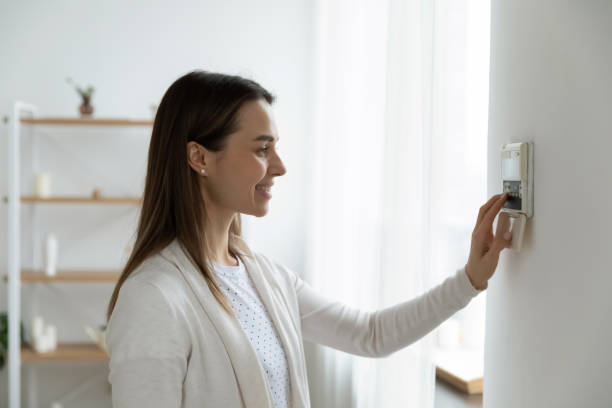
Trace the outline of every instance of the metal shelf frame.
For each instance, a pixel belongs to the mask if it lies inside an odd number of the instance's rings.
[[[15,101],[13,109],[8,138],[8,185],[7,196],[5,200],[8,206],[8,263],[7,278],[8,282],[8,408],[18,408],[22,407],[21,396],[21,376],[22,352],[20,335],[22,270],[21,265],[21,208],[23,200],[20,183],[21,177],[20,171],[21,161],[21,139],[22,125],[66,125],[89,126],[152,126],[154,121],[142,120],[116,119],[109,118],[103,119],[47,118],[36,118],[38,110],[35,105],[21,101]],[[139,198],[133,198],[119,197],[119,203],[128,204],[139,203]],[[34,147],[33,142],[32,153],[34,162],[33,167],[37,166],[38,151]],[[33,233],[37,232],[33,221]],[[29,398],[36,402],[35,395]],[[32,380],[36,383],[36,375]]]
[[[22,112],[28,113],[33,117],[37,112],[37,108],[33,105],[20,101],[14,103],[13,115],[8,142],[8,254],[8,274],[9,278],[8,289],[8,374],[9,408],[21,408],[21,344],[20,333],[21,307],[20,303],[21,285],[20,272],[21,268],[20,227],[20,213],[21,209],[20,190],[20,148],[21,116]]]

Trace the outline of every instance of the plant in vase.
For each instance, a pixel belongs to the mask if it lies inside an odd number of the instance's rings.
[[[91,85],[85,89],[82,88],[75,84],[70,77],[66,80],[68,84],[74,85],[75,90],[78,92],[82,99],[82,103],[79,107],[79,111],[82,116],[91,116],[94,110],[92,105],[90,104],[92,95],[93,95],[94,89]]]
[[[0,312],[0,370],[4,367],[5,363],[5,356],[8,350],[8,314],[5,312]],[[25,333],[24,326],[22,322],[20,322],[20,334],[21,346],[27,345],[25,338]]]

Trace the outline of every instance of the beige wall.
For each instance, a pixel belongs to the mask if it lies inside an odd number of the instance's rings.
[[[195,68],[251,77],[276,94],[275,119],[282,142],[280,146],[287,173],[277,180],[269,212],[265,217],[243,216],[245,235],[251,245],[302,274],[304,261],[305,217],[307,198],[304,187],[310,172],[308,157],[311,130],[312,82],[312,27],[313,5],[309,0],[266,0],[255,2],[236,0],[195,0],[165,1],[107,0],[100,2],[61,0],[51,3],[32,0],[0,2],[0,197],[7,193],[7,137],[11,123],[4,124],[1,118],[12,114],[13,102],[17,99],[37,105],[41,116],[76,116],[80,97],[64,80],[68,75],[81,85],[93,84],[96,88],[92,101],[96,116],[146,118],[151,116],[149,103],[158,103],[166,89],[179,76]],[[106,129],[97,136],[76,128],[46,127],[37,136],[40,169],[51,171],[53,194],[83,195],[97,185],[108,194],[127,195],[142,192],[149,136],[141,130]],[[22,262],[31,262],[31,246],[41,242],[44,233],[54,231],[59,241],[58,267],[65,268],[115,269],[122,266],[124,244],[134,232],[137,212],[130,206],[44,205],[23,205],[22,210]],[[22,316],[27,332],[33,315],[42,315],[47,323],[56,324],[59,342],[89,342],[82,324],[96,326],[104,322],[104,312],[113,289],[113,284],[92,284],[22,285]],[[110,395],[105,387],[107,366],[98,362],[47,362],[22,364],[22,407],[48,407],[63,394],[77,389],[82,380],[98,375],[89,387],[65,401],[64,407],[85,406],[92,408],[110,407]],[[7,273],[7,206],[0,200],[0,276]],[[32,189],[30,147],[24,139],[22,189]],[[7,406],[7,367],[0,371],[0,407]],[[7,310],[7,285],[0,282],[0,310]]]
[[[531,141],[535,143],[535,190],[534,217],[529,220],[521,253],[503,252],[496,275],[490,283],[487,298],[484,387],[484,408],[525,407],[612,407],[610,371],[612,364],[612,239],[609,234],[612,229],[612,172],[610,156],[612,152],[612,48],[609,41],[612,36],[612,1],[564,1],[494,0],[492,6],[491,43],[490,105],[488,147],[488,189],[490,195],[501,191],[499,176],[499,147],[506,142]]]

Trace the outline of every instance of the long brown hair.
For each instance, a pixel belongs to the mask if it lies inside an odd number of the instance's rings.
[[[223,151],[227,144],[228,136],[239,129],[237,112],[245,101],[264,99],[271,105],[276,98],[256,82],[237,76],[195,70],[177,79],[166,91],[159,105],[154,121],[148,154],[148,161],[143,200],[134,247],[115,287],[107,309],[107,322],[112,314],[121,286],[133,271],[148,257],[162,250],[176,238],[198,268],[216,299],[229,314],[233,315],[230,303],[217,284],[209,267],[204,225],[206,221],[206,210],[200,187],[199,176],[189,165],[187,159],[187,142],[194,141],[214,152]],[[238,212],[230,224],[228,250],[233,255],[241,254],[236,242],[241,237],[241,216]]]

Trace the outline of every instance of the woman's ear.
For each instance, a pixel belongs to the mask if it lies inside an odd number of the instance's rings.
[[[205,148],[196,142],[191,141],[187,143],[187,159],[190,167],[199,174],[201,174],[203,168],[205,171],[207,171],[205,160]]]

